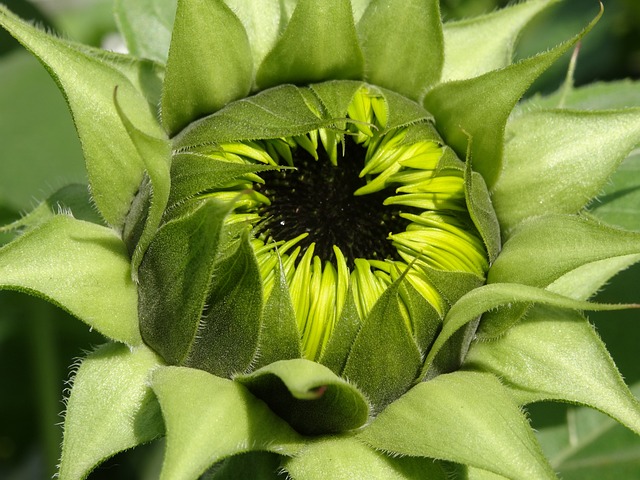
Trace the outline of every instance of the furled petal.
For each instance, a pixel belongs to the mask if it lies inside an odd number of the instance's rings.
[[[521,220],[533,216],[551,213],[577,213],[599,193],[619,164],[640,141],[640,109],[635,108],[617,111],[585,112],[562,110],[549,111],[537,110],[523,114],[508,123],[507,127],[503,171],[492,192],[492,199],[503,230],[509,231]]]
[[[429,87],[439,80],[444,58],[442,29],[438,0],[372,0],[356,28],[364,55],[366,79],[370,83],[390,89],[416,101],[420,101]]]
[[[419,384],[388,407],[363,431],[357,437],[377,449],[398,455],[421,456],[447,460],[485,469],[515,480],[552,479],[557,478],[542,454],[528,423],[512,399],[508,390],[492,375],[472,372],[458,372],[439,376],[432,380]]]
[[[357,79],[363,77],[363,58],[358,42],[350,0],[299,0],[288,25],[277,43],[264,60],[257,73],[256,82],[258,88],[263,89],[285,83],[304,84],[333,79]]]
[[[465,363],[464,368],[495,373],[512,392],[519,404],[526,404],[543,400],[557,400],[586,405],[606,413],[621,423],[640,434],[640,404],[629,391],[604,345],[586,319],[576,312],[545,308],[535,308],[530,311],[525,319],[512,327],[498,339],[473,345]]]
[[[58,215],[40,226],[28,232],[0,250],[0,289],[9,289],[27,292],[42,297],[66,310],[109,338],[135,346],[142,342],[138,328],[137,299],[136,285],[132,282],[129,259],[125,246],[114,231],[108,228],[62,215]]]
[[[138,128],[151,135],[161,136],[162,132],[158,124],[151,103],[156,101],[150,91],[160,82],[153,65],[71,43],[51,36],[25,23],[7,11],[5,7],[0,7],[0,24],[16,37],[46,65],[63,91],[71,109],[84,151],[93,199],[106,221],[117,227],[121,227],[134,195],[138,189],[144,171],[144,167],[115,108],[113,101],[114,88],[118,87],[121,103],[125,106],[126,114]],[[82,77],[78,77],[78,71],[82,71]]]
[[[166,77],[162,94],[162,123],[172,137],[195,119],[217,111],[229,102],[245,97],[249,93],[253,77],[253,68],[248,38],[241,22],[222,0],[179,0],[176,15],[167,64]]]
[[[430,459],[402,456],[392,457],[376,451],[356,439],[349,437],[324,438],[309,445],[296,456],[285,461],[283,467],[294,480],[347,480],[356,479],[379,480],[445,480],[450,478],[438,463]]]
[[[515,4],[488,14],[459,21],[446,22],[444,26],[444,34],[445,60],[442,75],[442,81],[460,80],[475,77],[491,71],[506,67],[512,63],[514,45],[522,30],[537,14],[546,9],[558,0],[532,0]]]
[[[151,440],[164,434],[163,421],[157,401],[147,384],[150,371],[160,363],[158,357],[143,345],[132,350],[123,345],[111,343],[99,348],[83,360],[75,375],[73,386],[67,405],[64,426],[64,437],[59,475],[63,479],[83,479],[98,463],[115,454]]]
[[[236,382],[214,376],[204,371],[182,367],[162,367],[153,372],[152,387],[160,404],[166,427],[167,440],[165,457],[161,475],[161,480],[192,480],[205,472],[212,465],[226,458],[239,453],[260,450],[290,455],[298,451],[302,444],[302,438],[283,420],[276,415],[262,402],[249,393],[246,388]]]

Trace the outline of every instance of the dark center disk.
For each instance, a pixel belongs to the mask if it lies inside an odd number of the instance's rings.
[[[387,238],[390,232],[404,231],[409,222],[399,216],[400,210],[394,206],[384,206],[383,203],[390,193],[383,191],[355,197],[354,192],[368,182],[358,176],[364,165],[365,150],[348,137],[344,157],[338,159],[338,166],[333,166],[322,148],[318,150],[319,157],[317,161],[300,147],[294,154],[295,170],[271,171],[260,173],[266,184],[255,186],[271,200],[271,205],[263,207],[259,213],[264,220],[258,225],[258,230],[276,241],[292,239],[303,233],[310,233],[299,245],[304,251],[311,243],[316,242],[315,252],[322,260],[336,262],[332,245],[338,245],[351,268],[355,258],[380,259],[398,259],[398,253]]]

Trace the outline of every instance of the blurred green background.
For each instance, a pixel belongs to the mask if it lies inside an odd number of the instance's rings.
[[[85,326],[49,304],[14,292],[0,292],[0,479],[48,479],[55,471],[61,439],[62,398],[72,373],[71,364],[105,340]],[[5,33],[0,31],[0,225],[18,218],[58,188],[70,182],[86,182],[82,156],[71,118],[62,96],[42,66]],[[640,479],[640,442],[623,428],[589,413],[559,405],[535,405],[530,408],[533,425],[540,429],[544,445],[565,478]],[[628,78],[640,79],[640,0],[604,0],[605,16],[583,42],[575,77],[577,85]],[[98,46],[116,46],[120,44],[112,14],[112,0],[4,0],[9,8],[23,17],[72,39]],[[523,36],[516,57],[525,57],[568,38],[586,25],[598,11],[597,0],[566,0],[536,19]],[[640,382],[640,364],[638,357],[640,338],[640,314],[632,312],[590,316],[629,384]],[[91,475],[91,479],[111,478],[130,479],[156,478],[160,444],[117,456]],[[606,302],[639,300],[640,266],[620,274],[598,297]],[[442,0],[442,12],[446,20],[470,17],[504,6],[507,2],[495,0]],[[564,78],[568,61],[566,57],[532,87],[531,93],[555,91]],[[587,444],[561,445],[571,428],[586,422],[598,426]],[[638,151],[625,165],[619,179],[639,179]],[[640,230],[637,214],[626,227]],[[600,443],[615,446],[614,454],[607,455],[607,448],[597,448]],[[0,234],[0,245],[9,238]],[[640,200],[635,211],[640,212]]]

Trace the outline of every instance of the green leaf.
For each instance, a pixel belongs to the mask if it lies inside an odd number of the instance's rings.
[[[546,308],[535,308],[530,311],[525,319],[512,327],[498,339],[473,345],[465,363],[464,368],[494,373],[511,392],[520,405],[545,400],[557,400],[586,405],[606,413],[640,434],[640,404],[629,391],[604,345],[586,319],[580,313]]]
[[[172,137],[194,120],[205,115],[215,112],[231,101],[245,97],[249,92],[252,82],[252,64],[250,47],[246,33],[240,21],[222,0],[178,0],[178,4],[167,64],[166,76],[162,96],[162,123]]]
[[[325,365],[339,376],[343,371],[349,354],[354,341],[360,329],[362,322],[358,313],[352,289],[350,288],[347,293],[347,299],[326,346],[321,353],[319,363]]]
[[[121,237],[131,258],[134,254],[138,243],[143,234],[147,221],[152,199],[152,187],[150,178],[145,172],[140,186],[131,203],[130,209],[127,213],[122,229]],[[132,268],[132,276],[137,282],[137,268]]]
[[[28,232],[0,250],[0,289],[18,290],[41,297],[61,307],[107,337],[134,346],[142,343],[138,326],[136,286],[131,279],[129,259],[124,245],[115,232],[111,229],[62,215],[58,215],[37,228]]]
[[[148,385],[150,371],[159,365],[159,358],[143,345],[132,350],[123,345],[110,343],[99,348],[83,360],[75,375],[73,386],[68,402],[64,425],[64,437],[59,475],[63,479],[84,479],[97,464],[119,452],[149,441],[164,434],[163,421],[158,404]]]
[[[408,389],[416,377],[422,363],[422,357],[415,340],[412,336],[400,306],[397,286],[387,289],[376,303],[360,329],[351,348],[342,376],[347,378],[360,388],[371,402],[375,412],[379,411]],[[371,368],[374,366],[384,366],[384,368]]]
[[[604,225],[593,219],[570,215],[549,215],[521,223],[503,247],[501,254],[489,271],[488,283],[502,282],[526,284],[539,287],[580,300],[589,298],[619,271],[638,261],[640,250],[640,235]],[[526,312],[528,305],[522,304],[484,314],[481,335],[495,336],[506,326],[513,323]]]
[[[152,387],[160,404],[166,427],[167,440],[165,457],[161,476],[161,480],[189,480],[196,478],[212,465],[235,454],[251,451],[267,451],[287,455],[297,453],[303,440],[288,424],[272,412],[264,403],[253,396],[239,383],[216,377],[204,371],[182,367],[162,367],[155,370],[152,377]]]
[[[305,359],[280,360],[247,375],[236,376],[235,380],[242,384],[299,432],[306,435],[313,435],[342,432],[360,427],[367,421],[369,413],[368,403],[360,391],[322,365]]]
[[[488,471],[476,468],[470,467],[467,470],[467,475],[466,480],[509,480],[509,479],[501,475],[496,474]]]
[[[319,117],[311,111],[307,102],[300,89],[291,85],[282,85],[248,98],[233,103],[218,112],[193,123],[174,139],[174,148],[178,150],[189,150],[206,145],[250,139],[267,139],[304,134],[332,123]]]
[[[314,93],[322,106],[322,114],[326,120],[325,125],[334,126],[344,131],[344,126],[338,126],[346,116],[348,108],[355,94],[363,86],[369,91],[369,95],[380,97],[385,101],[388,118],[385,128],[380,132],[381,135],[393,129],[406,127],[408,131],[403,142],[408,143],[417,141],[432,140],[441,144],[442,140],[433,126],[433,116],[417,103],[391,90],[366,84],[360,81],[339,80],[310,85],[309,89]]]
[[[360,81],[340,80],[334,80],[310,85],[309,88],[318,99],[323,107],[323,113],[330,118],[343,119],[347,114],[348,108],[359,89],[366,85],[365,83]]]
[[[351,4],[353,11],[354,22],[357,24],[360,20],[364,14],[368,6],[372,0],[351,0]]]
[[[224,186],[233,180],[243,175],[273,169],[273,167],[263,165],[237,164],[213,159],[204,155],[189,152],[176,154],[173,158],[171,164],[171,188],[168,203],[169,209],[176,206],[200,193],[210,189],[219,188]]]
[[[615,81],[593,83],[566,91],[561,89],[550,95],[542,97],[536,95],[519,106],[517,110],[529,111],[533,109],[550,109],[561,108],[581,110],[598,110],[621,109],[632,107],[640,107],[640,92],[637,81],[627,79]]]
[[[390,89],[416,101],[420,101],[428,89],[439,80],[444,58],[444,50],[442,28],[440,17],[439,2],[435,0],[372,0],[357,26],[361,47],[364,54],[366,78],[370,83]]]
[[[248,230],[245,229],[241,238],[233,252],[216,261],[204,309],[200,317],[196,334],[185,361],[185,365],[201,369],[222,377],[228,377],[234,374],[248,371],[257,352],[259,337],[261,333],[262,293],[262,280],[259,267],[250,242]]]
[[[139,301],[140,329],[145,342],[164,357],[168,363],[181,364],[185,361],[198,330],[202,313],[208,293],[224,220],[230,207],[210,200],[202,203],[190,214],[167,223],[156,233],[139,267]]]
[[[635,254],[610,258],[586,264],[571,271],[558,278],[545,289],[562,295],[580,300],[585,300],[591,297],[611,279],[620,272],[640,261],[640,254]]]
[[[505,147],[503,171],[492,192],[493,204],[504,230],[509,230],[525,218],[550,213],[576,213],[599,194],[613,172],[635,146],[640,143],[640,109],[628,109],[618,111],[596,112],[582,112],[562,110],[550,111],[533,111],[519,116],[508,124],[506,135],[508,140]]]
[[[153,73],[148,67],[129,58],[103,52],[55,38],[21,21],[4,8],[0,6],[0,23],[43,62],[63,91],[71,109],[84,151],[93,197],[105,220],[116,227],[121,227],[133,197],[139,186],[144,169],[113,104],[113,91],[118,86],[122,105],[126,106],[127,115],[137,127],[150,134],[161,134],[155,116],[141,87],[141,82],[152,82],[149,78]],[[82,70],[82,80],[76,74]]]
[[[422,267],[433,284],[437,286],[439,292],[450,305],[454,304],[463,296],[470,291],[485,284],[485,279],[473,273],[454,271],[448,271],[432,268]]]
[[[414,141],[419,141],[432,140],[438,143],[442,143],[442,140],[433,125],[434,121],[433,115],[429,112],[425,110],[423,106],[407,99],[406,97],[387,89],[381,89],[388,107],[388,119],[385,131],[400,127],[407,127],[407,135],[404,140],[405,144]]]
[[[640,209],[636,207],[640,204],[640,151],[636,149],[620,166],[613,175],[610,181],[603,189],[601,193],[589,208],[595,216],[607,222],[629,230],[640,231]]]
[[[480,320],[479,316],[469,321],[448,337],[446,341],[435,346],[437,350],[432,359],[428,359],[423,366],[419,379],[423,381],[428,381],[440,375],[457,371],[459,370],[467,354],[469,348],[472,342],[476,337],[476,333]]]
[[[266,56],[276,44],[283,28],[289,20],[293,7],[288,12],[287,3],[295,4],[298,0],[277,2],[258,0],[225,0],[226,4],[237,16],[242,23],[246,31],[251,49],[254,69],[256,71]]]
[[[265,58],[256,75],[256,84],[259,90],[285,83],[304,84],[333,79],[361,79],[363,75],[363,57],[358,42],[350,0],[326,0],[319,2],[312,0],[299,0],[289,23],[275,46]]]
[[[544,10],[558,0],[530,0],[488,14],[459,21],[447,22],[444,26],[444,66],[442,74],[442,81],[461,80],[478,76],[510,65],[513,57],[514,45],[524,27],[540,12]]]
[[[401,300],[407,310],[407,314],[411,324],[411,330],[421,355],[424,355],[427,350],[431,345],[442,326],[442,316],[408,281],[404,281],[398,285]]]
[[[302,357],[301,339],[285,273],[281,261],[279,261],[275,275],[274,285],[269,297],[266,301],[263,313],[258,356],[255,362],[257,369],[278,360],[284,360]]]
[[[445,318],[442,330],[433,345],[425,361],[424,370],[426,371],[442,346],[447,342],[452,335],[465,325],[491,309],[502,306],[523,303],[535,303],[574,310],[578,309],[599,311],[618,310],[630,307],[626,305],[599,304],[581,301],[566,297],[538,288],[519,284],[499,283],[493,283],[472,290],[451,307]],[[509,316],[491,318],[491,321],[483,317],[478,334],[483,337],[494,337],[501,334],[509,328],[520,319],[519,315],[515,317]]]
[[[315,480],[322,480],[326,479],[339,480],[363,479],[372,480],[418,480],[422,479],[437,480],[445,480],[449,478],[439,464],[431,459],[391,456],[378,452],[352,437],[329,437],[310,444],[296,456],[285,461],[283,467],[294,479]]]
[[[603,414],[588,408],[569,408],[566,417],[566,424],[543,428],[537,432],[542,447],[554,468],[560,473],[565,480],[599,480],[607,478],[631,479],[637,477],[640,472],[640,438],[630,431]],[[632,390],[636,395],[640,395],[640,390],[637,384]]]
[[[489,192],[482,176],[476,172],[472,171],[471,163],[470,161],[465,164],[465,196],[470,216],[475,226],[482,237],[484,243],[487,250],[489,262],[493,263],[499,254],[501,247],[501,234],[499,221],[493,206]]]
[[[630,232],[607,226],[592,219],[569,215],[550,215],[533,219],[521,225],[504,244],[501,254],[491,267],[488,277],[488,283],[518,283],[540,287],[546,287],[564,275],[582,266],[593,262],[640,253],[640,233]],[[588,273],[582,277],[584,282],[592,283],[592,294],[603,284],[601,280],[590,279]]]
[[[72,216],[77,219],[99,224],[103,223],[92,205],[90,195],[86,185],[72,184],[60,189],[53,194],[34,209],[23,217],[9,224],[0,227],[0,233],[7,232],[19,229],[32,229],[51,219],[58,214],[67,214]]]
[[[492,71],[471,79],[444,83],[437,86],[430,91],[425,98],[424,105],[438,120],[439,130],[449,146],[453,147],[461,158],[471,157],[475,169],[482,174],[490,190],[494,185],[501,171],[504,132],[508,117],[517,102],[534,80],[587,33],[599,19],[601,12],[580,34],[568,41],[546,52],[499,70]],[[480,97],[483,101],[478,103]]]
[[[427,382],[420,383],[387,408],[364,430],[355,437],[363,440],[374,448],[400,455],[419,456],[447,460],[480,468],[503,475],[514,480],[555,479],[555,475],[543,456],[527,421],[511,398],[509,393],[493,375],[470,372],[457,372],[451,374],[441,375]]]
[[[52,191],[52,182],[64,178],[65,182],[87,183],[82,151],[66,104],[61,94],[42,65],[26,51],[17,50],[3,56],[0,65],[0,141],[2,147],[2,160],[0,164],[0,205],[12,210],[26,212],[34,207],[34,193],[40,197]]]
[[[143,256],[161,221],[169,196],[171,180],[170,176],[171,154],[171,144],[165,136],[159,137],[151,136],[139,130],[129,119],[119,103],[116,90],[114,94],[114,101],[118,114],[130,137],[145,167],[145,172],[149,179],[149,198],[143,198],[141,202],[143,206],[142,213],[137,215],[133,219],[134,224],[141,224],[139,234],[135,236],[133,248],[129,248],[132,258],[132,267],[134,278],[137,278],[137,271]],[[137,211],[133,206],[137,204],[138,196],[145,191],[141,189],[133,203],[132,207],[125,221],[123,237],[127,237],[128,226],[132,212]]]
[[[136,57],[149,59],[163,64],[167,62],[172,29],[175,17],[176,7],[176,0],[116,0],[114,5],[115,17],[120,31],[125,39],[129,52]]]

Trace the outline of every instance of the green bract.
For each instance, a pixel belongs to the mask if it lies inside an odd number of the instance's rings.
[[[65,41],[33,28],[0,6],[0,23],[46,65],[68,100],[86,157],[91,196],[77,186],[68,187],[4,231],[24,231],[0,251],[0,288],[24,291],[56,303],[110,339],[80,364],[68,402],[59,478],[84,479],[98,463],[117,453],[166,434],[163,479],[224,478],[276,478],[285,471],[291,479],[358,478],[506,478],[526,480],[556,478],[520,408],[540,400],[560,400],[594,407],[640,434],[640,408],[581,310],[612,310],[626,307],[587,301],[613,274],[640,260],[640,234],[596,222],[584,209],[640,139],[640,108],[589,112],[559,107],[575,95],[568,83],[558,103],[515,107],[531,83],[590,29],[545,53],[511,64],[514,41],[528,21],[555,1],[531,0],[482,17],[443,25],[436,0],[326,0],[320,1],[164,0],[145,10],[137,0],[119,0],[115,13],[131,54],[120,55]]]

